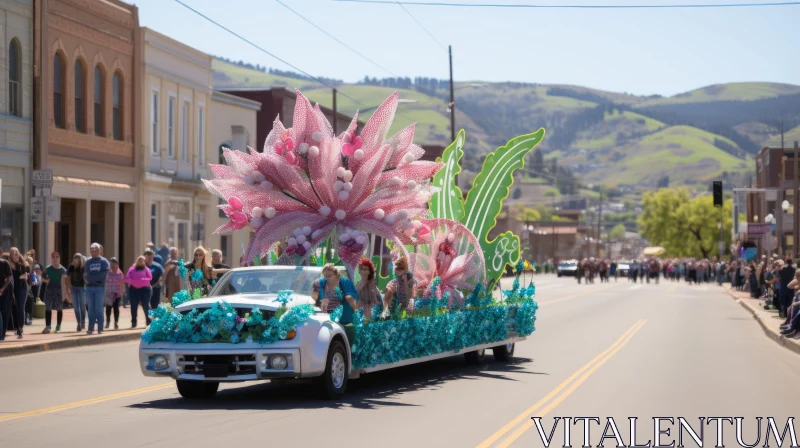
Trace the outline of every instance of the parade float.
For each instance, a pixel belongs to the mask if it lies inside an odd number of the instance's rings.
[[[499,361],[512,358],[515,344],[533,333],[537,307],[533,282],[525,278],[526,262],[520,259],[520,239],[510,231],[489,238],[513,181],[513,172],[523,166],[525,156],[543,139],[544,130],[516,137],[488,155],[465,198],[455,182],[466,141],[463,130],[436,162],[420,160],[425,151],[413,142],[414,124],[388,137],[398,102],[397,92],[390,96],[357,133],[357,114],[344,132],[337,136],[321,110],[298,92],[291,128],[285,128],[277,118],[261,152],[224,151],[226,165],[210,165],[214,178],[203,182],[210,191],[225,201],[220,207],[230,220],[216,232],[250,230],[251,237],[242,257],[250,265],[229,271],[206,296],[199,290],[184,290],[150,313],[152,322],[142,335],[139,358],[142,371],[147,376],[175,378],[181,395],[188,398],[213,397],[220,382],[274,379],[316,378],[330,397],[342,396],[348,381],[366,373],[461,354],[470,362],[480,361],[488,348]],[[341,323],[342,305],[329,313],[321,311],[312,287],[322,275],[322,266],[333,262],[341,276],[358,281],[357,263],[365,256],[372,257],[381,289],[393,278],[393,262],[402,258],[416,283],[409,304],[385,313],[381,302],[367,313],[359,308],[352,315],[350,338]],[[498,284],[508,264],[517,272],[511,289],[501,291]],[[379,237],[389,256],[376,255],[375,240]],[[186,281],[188,274],[181,261],[178,271]]]

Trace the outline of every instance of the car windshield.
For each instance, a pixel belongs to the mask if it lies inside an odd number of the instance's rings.
[[[234,270],[227,273],[213,289],[210,294],[211,297],[238,294],[275,294],[283,290],[291,290],[298,294],[311,295],[313,283],[321,277],[321,271],[317,270],[287,269],[260,269],[258,270]]]
[[[559,266],[563,268],[576,266],[576,263],[574,262],[564,262],[559,265]]]

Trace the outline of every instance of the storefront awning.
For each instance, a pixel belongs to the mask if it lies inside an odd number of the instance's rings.
[[[101,181],[83,179],[70,177],[54,176],[54,182],[58,184],[62,184],[79,187],[87,187],[106,188],[124,190],[133,190],[132,186],[125,184]]]

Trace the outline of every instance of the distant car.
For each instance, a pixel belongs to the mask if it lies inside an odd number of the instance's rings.
[[[568,276],[575,276],[577,268],[577,262],[573,261],[563,262],[558,264],[557,271],[557,277]]]
[[[627,262],[620,262],[617,267],[617,271],[619,276],[627,276],[630,269],[630,264]]]

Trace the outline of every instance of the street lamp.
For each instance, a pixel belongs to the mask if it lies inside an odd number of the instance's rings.
[[[784,200],[781,205],[783,212],[787,212],[789,209],[790,205],[788,200]]]

